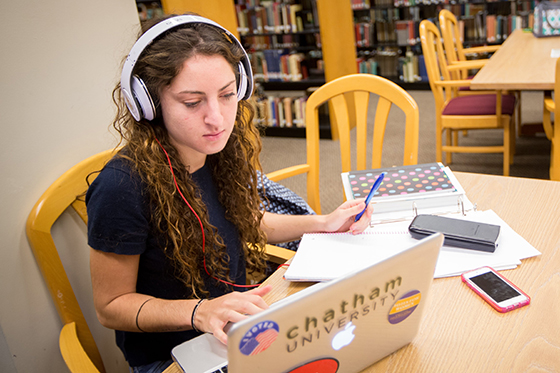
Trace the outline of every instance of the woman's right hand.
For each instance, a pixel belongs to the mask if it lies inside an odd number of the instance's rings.
[[[223,329],[230,322],[236,322],[246,319],[248,315],[252,315],[262,311],[268,308],[267,303],[261,298],[272,290],[271,284],[266,286],[261,287],[245,292],[233,292],[214,299],[205,301],[201,303],[196,312],[194,320],[194,325],[198,330],[212,334],[223,343],[227,345],[227,336]]]

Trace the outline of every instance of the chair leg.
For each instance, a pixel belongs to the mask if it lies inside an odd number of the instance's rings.
[[[504,147],[503,158],[503,175],[505,176],[509,176],[510,165],[510,161],[511,153],[510,155],[511,139],[511,122],[512,124],[511,120],[507,125],[504,126],[504,132],[503,143]]]
[[[520,91],[516,91],[515,94],[517,101],[516,111],[516,115],[517,119],[516,118],[517,136],[521,136],[522,119],[521,114],[521,98],[522,92]]]
[[[551,146],[550,165],[549,172],[549,176],[550,180],[556,180],[556,181],[560,180],[560,170],[557,170],[555,156],[555,150],[554,143],[552,143]]]
[[[439,118],[436,112],[436,161],[438,162],[442,162],[443,153],[442,148],[442,138],[443,134],[442,131],[441,118]]]
[[[446,134],[446,143],[448,146],[453,145],[453,136],[455,131],[451,129],[447,129]],[[446,151],[446,162],[447,164],[451,164],[452,162],[452,152],[448,151],[447,153]]]
[[[512,120],[510,126],[510,164],[513,164],[514,156],[516,152],[516,127],[512,117]]]
[[[459,130],[453,130],[451,131],[452,135],[452,145],[454,146],[458,146],[459,138]],[[466,130],[462,130],[463,136],[467,136],[468,135],[468,131]],[[452,157],[452,153],[450,153],[450,161]]]
[[[560,181],[560,131],[558,128],[554,128],[554,135],[551,141],[551,150],[550,173],[550,180]],[[560,123],[560,118],[553,124]]]

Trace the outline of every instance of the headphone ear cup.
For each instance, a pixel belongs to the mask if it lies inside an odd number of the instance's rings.
[[[141,117],[149,121],[154,120],[156,112],[155,106],[147,88],[143,81],[135,74],[131,79],[131,87],[133,96],[136,102],[139,107],[141,113]]]
[[[237,94],[237,96],[238,102],[246,97],[247,89],[248,89],[247,74],[244,67],[243,63],[240,61],[238,65],[239,76],[239,80]]]

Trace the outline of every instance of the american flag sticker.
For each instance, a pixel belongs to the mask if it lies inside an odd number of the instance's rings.
[[[263,321],[254,325],[242,338],[239,347],[240,351],[245,355],[250,356],[255,355],[262,352],[272,345],[277,338],[279,333],[279,328],[278,324],[272,321]]]

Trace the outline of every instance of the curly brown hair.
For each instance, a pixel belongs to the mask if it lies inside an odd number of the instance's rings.
[[[205,270],[203,266],[202,233],[199,222],[177,191],[167,158],[157,140],[168,153],[180,190],[200,218],[204,227],[206,267],[211,276],[230,281],[226,248],[223,241],[209,221],[209,213],[198,194],[194,183],[177,150],[171,143],[160,112],[152,121],[134,119],[126,107],[119,85],[113,90],[113,99],[118,109],[113,125],[125,145],[118,155],[130,160],[147,186],[152,206],[152,224],[155,230],[167,237],[166,252],[178,270],[179,277],[187,287],[191,288],[195,296],[208,295],[203,278]],[[259,228],[262,216],[257,188],[257,170],[261,170],[259,156],[261,145],[259,134],[253,123],[255,110],[251,103],[241,99],[238,106],[234,129],[224,149],[218,153],[207,157],[206,165],[211,169],[221,203],[225,209],[226,218],[238,227],[248,271],[262,271],[265,267],[265,254],[266,234]],[[238,76],[237,65],[245,53],[236,44],[231,42],[223,32],[216,27],[200,23],[175,28],[161,36],[141,53],[133,71],[145,82],[157,109],[160,105],[159,94],[180,72],[184,62],[195,55],[214,56],[223,56]]]

